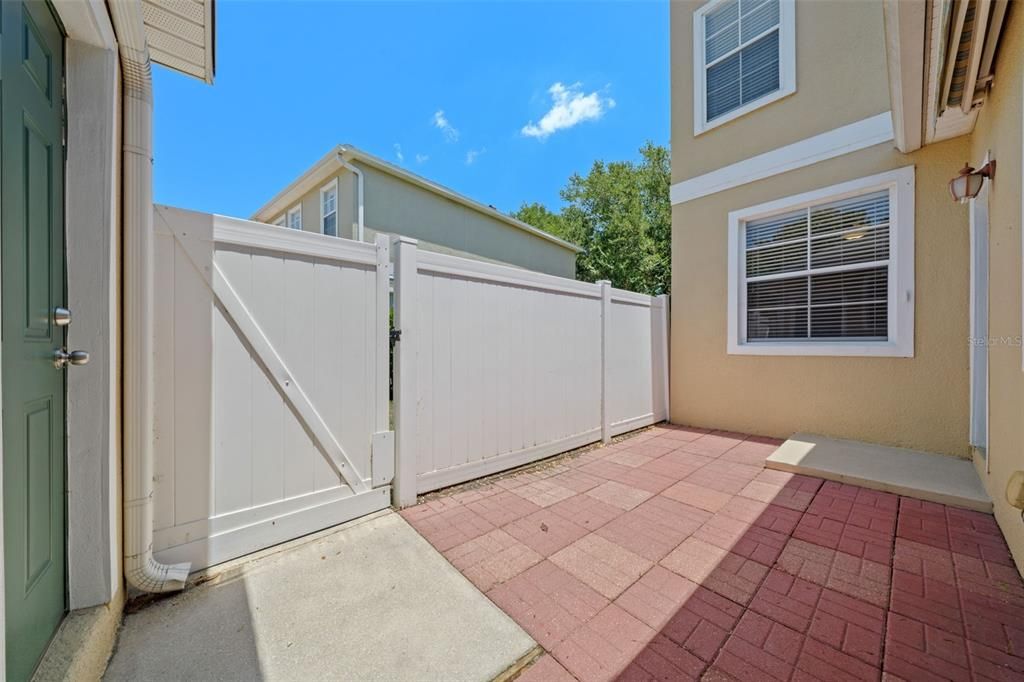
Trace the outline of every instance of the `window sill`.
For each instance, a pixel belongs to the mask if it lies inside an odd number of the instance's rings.
[[[796,89],[795,85],[791,85],[782,88],[709,121],[704,121],[700,119],[694,119],[694,138],[727,123],[751,113],[761,108],[795,93]]]
[[[755,343],[728,344],[727,354],[732,355],[795,356],[869,357],[893,357],[912,358],[914,354],[912,345],[895,342],[822,342],[804,343],[782,342],[753,342]]]

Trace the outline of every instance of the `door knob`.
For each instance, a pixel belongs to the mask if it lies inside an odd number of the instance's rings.
[[[54,352],[54,364],[57,369],[63,369],[69,365],[77,365],[75,366],[85,365],[89,362],[90,356],[89,351],[79,350],[68,351],[62,347]]]
[[[72,319],[72,315],[69,309],[62,307],[56,307],[53,312],[53,321],[56,326],[61,327],[69,325]]]

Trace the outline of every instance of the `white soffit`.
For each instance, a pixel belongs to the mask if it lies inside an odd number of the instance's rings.
[[[164,66],[195,77],[209,83],[213,82],[215,67],[215,25],[214,0],[142,0],[141,4],[148,48],[152,60]]]

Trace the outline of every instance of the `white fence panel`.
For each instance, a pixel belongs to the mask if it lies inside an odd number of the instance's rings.
[[[609,382],[607,389],[610,435],[616,435],[667,419],[667,399],[665,395],[667,376],[665,299],[652,297],[612,288],[609,307],[610,313],[608,362]]]
[[[420,251],[417,279],[418,310],[416,316],[419,344],[416,365],[418,390],[417,411],[417,488],[422,492],[513,467],[596,440],[600,434],[600,391],[601,351],[599,291],[588,285]]]
[[[396,258],[396,323],[403,332],[396,350],[396,429],[398,433],[398,497],[401,504],[411,503],[414,495],[518,466],[657,421],[667,417],[666,299],[614,290],[606,303],[602,297],[603,286],[417,250],[413,240],[400,241]],[[415,476],[414,488],[404,481]]]
[[[390,482],[393,453],[371,457],[375,433],[388,431],[387,358],[387,244],[369,245],[215,216],[159,207],[156,211],[155,283],[156,355],[156,510],[154,544],[157,558],[165,562],[190,561],[199,569],[390,505],[390,487],[371,482]]]

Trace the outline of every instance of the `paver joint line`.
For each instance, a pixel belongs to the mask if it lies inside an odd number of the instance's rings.
[[[765,679],[877,679],[881,675],[911,679],[940,673],[954,679],[1024,679],[1024,583],[991,516],[847,484],[764,468],[764,461],[782,441],[661,424],[618,442],[545,467],[542,479],[526,469],[496,481],[479,483],[463,502],[443,503],[443,495],[403,512],[412,525],[540,643],[546,653],[522,673],[523,680]]]

